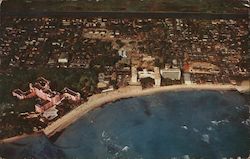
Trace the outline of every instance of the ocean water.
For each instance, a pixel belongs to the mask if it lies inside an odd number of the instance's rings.
[[[196,158],[208,158],[215,159],[225,157],[235,157],[240,156],[246,158],[250,153],[250,127],[246,123],[249,113],[248,109],[249,99],[244,98],[239,93],[231,91],[227,92],[207,91],[183,91],[179,92],[168,92],[122,100],[109,104],[90,112],[79,120],[67,128],[53,143],[43,136],[32,136],[12,144],[6,144],[0,145],[0,156],[10,158],[22,158],[26,157],[41,158],[51,158],[116,159],[158,159],[176,157],[181,157],[185,155]]]

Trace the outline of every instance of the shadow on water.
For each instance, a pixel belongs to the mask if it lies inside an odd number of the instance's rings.
[[[139,101],[140,105],[138,106],[142,107],[143,110],[145,115],[147,115],[149,118],[152,114],[150,107],[148,103],[148,101],[142,99]]]
[[[5,158],[8,159],[21,159],[25,158],[29,159],[33,158],[38,159],[45,159],[56,158],[61,159],[66,158],[66,157],[63,151],[51,142],[49,140],[44,134],[34,134],[36,135],[31,135],[25,138],[16,141],[12,143],[1,143],[0,146],[0,156]]]
[[[60,131],[55,133],[54,135],[49,138],[50,142],[55,143],[53,142],[57,142],[56,141],[62,134],[65,130],[66,129],[64,129]]]

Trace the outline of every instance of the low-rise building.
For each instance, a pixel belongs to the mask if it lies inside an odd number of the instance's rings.
[[[74,91],[66,87],[65,87],[62,92],[64,97],[65,97],[73,101],[79,101],[81,97],[80,94],[80,93]]]
[[[41,113],[45,111],[53,106],[52,102],[48,101],[49,100],[46,100],[42,101],[42,102],[35,105],[35,111]]]
[[[178,68],[164,68],[166,69],[161,69],[160,72],[162,77],[166,79],[176,80],[180,80],[181,78],[181,70]]]
[[[109,86],[109,88],[102,90],[102,94],[103,93],[109,92],[114,90],[114,87],[113,86]]]
[[[56,107],[52,107],[48,109],[49,110],[44,111],[43,116],[44,117],[48,119],[48,120],[52,120],[58,116],[58,109],[54,108]]]
[[[21,100],[23,99],[30,98],[35,96],[35,93],[30,91],[30,90],[25,92],[19,89],[14,89],[16,90],[12,91],[12,95],[16,97]]]
[[[61,53],[58,59],[58,63],[64,64],[68,63],[68,54],[66,53]]]
[[[51,90],[49,85],[50,83],[50,81],[49,81],[44,78],[40,77],[41,78],[38,78],[34,84],[30,83],[29,86],[30,88],[31,89],[26,92],[23,91],[19,89],[14,90],[12,93],[12,95],[17,97],[17,98],[21,100],[31,98],[37,96],[40,100],[41,102],[35,105],[35,108],[36,112],[41,113],[42,113],[52,107],[57,105],[61,103],[61,101],[65,98],[69,99],[73,101],[79,101],[81,97],[80,98],[80,93],[74,91],[66,87],[63,89],[62,94],[58,92],[54,91]]]

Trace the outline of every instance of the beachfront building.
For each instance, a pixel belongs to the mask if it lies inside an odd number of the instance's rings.
[[[185,73],[183,74],[184,78],[184,83],[188,85],[192,84],[191,77],[190,73]]]
[[[103,73],[99,73],[98,75],[98,79],[97,88],[102,89],[104,89],[108,87],[109,85],[110,80],[109,82],[109,80],[105,80],[105,74]]]
[[[64,97],[65,97],[70,100],[75,101],[80,101],[80,93],[78,92],[76,92],[66,87],[62,90],[63,96]]]
[[[47,100],[46,101],[44,100],[35,105],[35,111],[39,113],[43,113],[44,112],[50,108],[53,107],[53,103]]]
[[[56,107],[52,107],[50,108],[45,111],[44,110],[43,117],[44,117],[48,119],[48,120],[52,120],[58,116],[58,109],[54,108]]]
[[[38,97],[40,100],[40,102],[35,105],[35,108],[36,112],[41,113],[42,113],[47,110],[54,106],[55,106],[61,103],[62,100],[66,98],[73,101],[79,101],[80,99],[80,93],[74,91],[68,88],[67,87],[63,89],[62,93],[61,93],[54,91],[51,90],[49,85],[50,83],[51,82],[42,77],[39,77],[34,84],[32,83],[29,84],[30,89],[29,90],[25,92],[19,89],[14,90],[12,93],[12,95],[17,97],[17,98],[21,100],[30,98],[34,97]]]
[[[146,70],[148,69],[143,69],[142,71],[138,71],[138,78],[140,79],[145,78],[149,78],[147,77],[154,79],[155,75],[154,76],[154,71]]]
[[[145,69],[141,70],[143,71],[138,71],[136,67],[132,67],[131,70],[131,84],[137,84],[138,82],[138,80],[145,78],[151,78],[155,81],[155,85],[153,86],[159,87],[161,84],[161,79],[160,72],[158,67],[154,67],[154,70],[153,71]]]
[[[181,70],[178,68],[164,68],[163,70],[162,68],[160,72],[162,77],[166,79],[176,80],[180,80],[181,78]]]
[[[154,77],[155,83],[155,87],[160,87],[161,85],[161,78],[160,71],[159,67],[154,67],[154,71],[155,75]]]
[[[135,84],[138,83],[138,79],[137,68],[136,67],[132,67],[131,70],[131,83]]]
[[[109,88],[102,90],[102,94],[103,93],[109,92],[114,90],[114,87],[113,86],[109,86]]]

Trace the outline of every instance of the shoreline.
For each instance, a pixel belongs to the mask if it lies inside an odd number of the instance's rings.
[[[80,105],[76,108],[72,110],[68,113],[43,129],[39,132],[33,133],[34,134],[29,134],[31,135],[38,134],[43,134],[47,137],[49,138],[53,137],[56,133],[60,132],[75,122],[90,111],[91,111],[106,104],[114,102],[123,99],[125,99],[134,97],[145,96],[157,93],[163,92],[176,91],[199,90],[203,90],[226,91],[237,91],[241,93],[241,91],[238,87],[238,86],[228,84],[224,85],[220,84],[197,84],[185,85],[181,84],[183,85],[176,85],[157,87],[150,88],[146,89],[142,89],[142,87],[140,86],[129,86],[115,90],[111,92],[96,94],[90,97],[89,97],[88,101]],[[0,140],[0,144],[13,142],[23,138],[29,135],[24,134],[20,136],[16,136]]]

